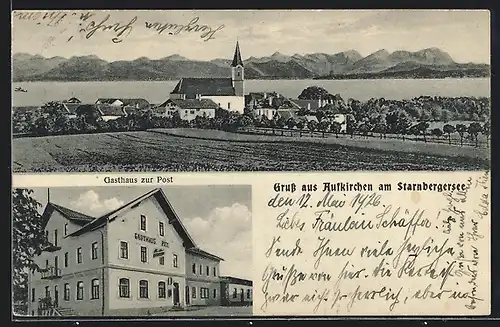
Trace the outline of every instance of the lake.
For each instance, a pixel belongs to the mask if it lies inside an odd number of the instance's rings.
[[[459,96],[490,97],[490,78],[464,78],[462,79],[421,79],[417,80],[409,79],[349,80],[246,80],[245,85],[245,93],[275,91],[289,98],[297,98],[304,88],[315,85],[323,87],[333,94],[339,94],[346,100],[350,98],[361,100],[367,100],[371,98],[402,99],[408,99],[422,95],[455,97]],[[62,100],[77,97],[84,103],[93,103],[99,98],[144,98],[154,104],[159,104],[166,100],[178,81],[134,81],[90,82],[27,82],[13,83],[13,88],[20,86],[29,91],[25,93],[19,92],[13,92],[13,106],[24,106],[41,105],[49,101]]]

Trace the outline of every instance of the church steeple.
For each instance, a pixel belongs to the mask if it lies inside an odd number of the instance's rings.
[[[244,71],[243,62],[241,58],[241,55],[238,40],[237,42],[233,60],[231,65],[232,77],[232,84],[235,91],[235,95],[240,97],[244,96],[245,92],[244,85]]]
[[[232,63],[232,67],[242,66],[243,68],[243,62],[241,58],[241,55],[238,41],[237,40],[236,47]]]

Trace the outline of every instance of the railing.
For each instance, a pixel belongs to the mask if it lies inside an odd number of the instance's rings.
[[[44,251],[50,252],[54,252],[61,249],[61,247],[59,246],[53,245],[55,244],[50,243],[50,244],[44,247],[43,250]]]
[[[60,268],[52,267],[48,267],[50,268],[46,268],[41,271],[41,279],[53,279],[62,277],[61,270]]]

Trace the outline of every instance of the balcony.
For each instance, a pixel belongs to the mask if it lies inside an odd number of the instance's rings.
[[[60,268],[53,267],[49,267],[44,269],[41,271],[41,279],[48,279],[48,280],[60,278],[62,277],[61,270]]]
[[[43,251],[50,252],[54,252],[59,250],[62,248],[59,246],[57,246],[51,243],[50,242],[48,246],[47,244],[47,246],[43,248]]]

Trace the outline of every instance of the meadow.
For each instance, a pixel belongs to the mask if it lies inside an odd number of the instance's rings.
[[[124,172],[157,171],[171,172],[182,171],[326,171],[371,170],[389,171],[394,170],[474,170],[487,169],[490,161],[479,153],[441,156],[439,149],[423,152],[404,151],[400,148],[409,148],[410,141],[403,142],[406,146],[399,146],[399,150],[393,145],[376,148],[353,146],[346,137],[343,143],[334,138],[311,140],[304,139],[298,142],[278,136],[233,135],[233,139],[222,141],[223,136],[205,135],[200,134],[176,136],[167,134],[170,131],[149,131],[71,135],[19,138],[13,140],[13,171],[17,173],[40,172]],[[427,143],[422,148],[435,148]],[[478,149],[469,151],[482,151]]]

